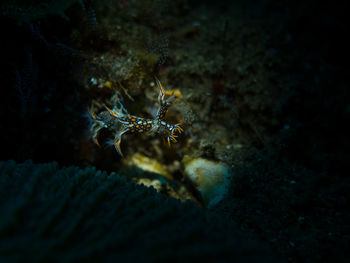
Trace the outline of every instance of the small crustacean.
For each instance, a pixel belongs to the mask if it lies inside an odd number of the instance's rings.
[[[177,134],[181,133],[183,130],[180,123],[174,124],[169,124],[164,119],[169,107],[178,99],[173,94],[165,100],[165,92],[163,86],[157,78],[156,80],[157,86],[160,90],[158,98],[158,101],[160,105],[156,117],[152,119],[146,119],[128,114],[124,107],[116,106],[111,109],[105,105],[105,110],[97,114],[94,111],[93,105],[89,110],[89,114],[92,120],[91,129],[93,141],[99,146],[99,143],[97,138],[100,131],[104,128],[110,129],[116,133],[113,140],[113,144],[118,153],[123,156],[120,145],[122,135],[130,133],[141,133],[145,132],[152,133],[166,134],[169,146],[171,142],[177,142]]]

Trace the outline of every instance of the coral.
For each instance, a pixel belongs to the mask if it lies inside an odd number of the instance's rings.
[[[177,200],[156,193],[156,191],[127,181],[115,173],[108,174],[91,168],[80,169],[76,167],[59,168],[57,163],[52,163],[35,165],[30,160],[18,165],[14,161],[0,162],[0,243],[0,262],[115,262],[119,260],[131,262],[197,262],[201,260],[211,260],[217,262],[261,262],[261,258],[269,262],[274,262],[265,246],[256,242],[251,236],[245,236],[233,225],[228,223],[222,218],[209,213],[188,202],[182,204]]]

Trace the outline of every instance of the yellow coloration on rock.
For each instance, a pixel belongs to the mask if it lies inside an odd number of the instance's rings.
[[[191,180],[202,195],[204,201],[207,206],[212,206],[219,202],[224,196],[226,194],[228,185],[229,169],[224,163],[211,161],[203,158],[185,158],[184,162],[185,168],[185,173],[188,177]]]
[[[146,171],[160,174],[166,178],[171,179],[171,175],[166,171],[158,161],[145,156],[139,153],[136,153],[123,161],[127,165],[134,165]]]
[[[113,85],[111,81],[106,81],[104,84],[104,86],[108,88],[112,88]]]
[[[174,95],[178,98],[182,96],[181,91],[178,89],[174,90],[171,90],[165,91],[165,95],[168,96]]]
[[[147,187],[151,187],[151,186],[159,192],[161,190],[162,184],[159,179],[155,179],[151,180],[153,179],[143,178],[141,178],[136,181],[137,184],[141,184]]]

